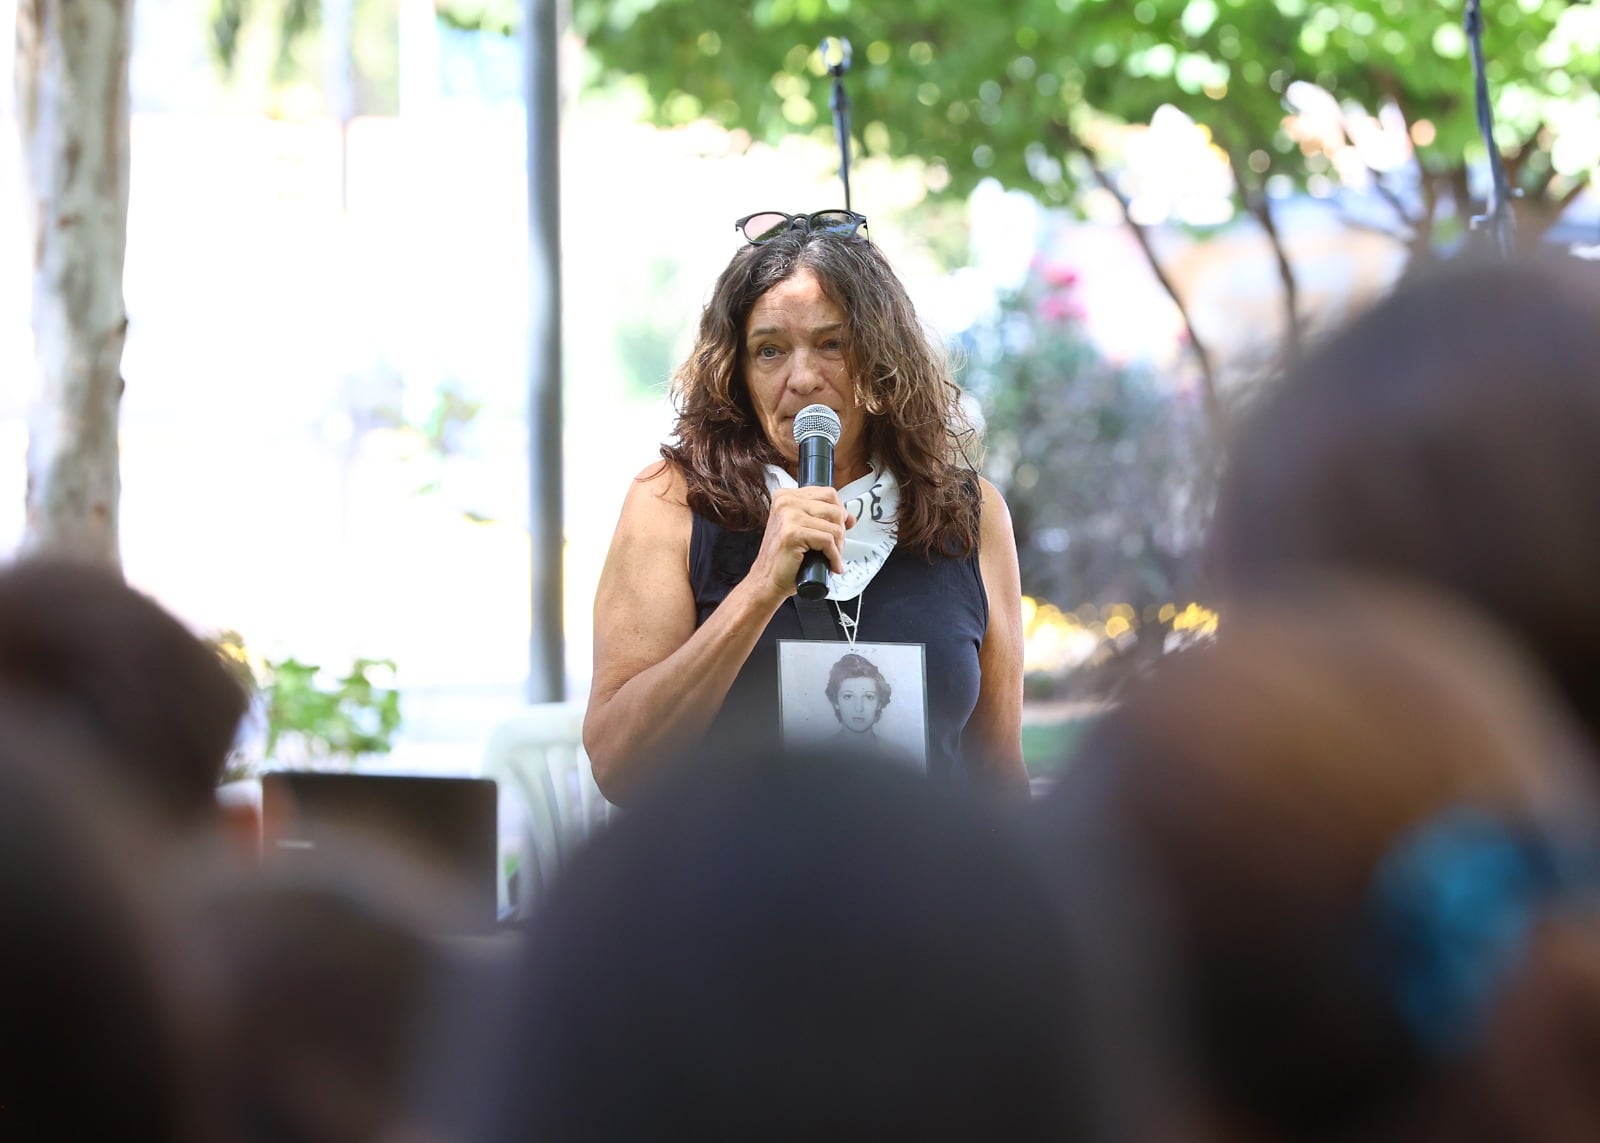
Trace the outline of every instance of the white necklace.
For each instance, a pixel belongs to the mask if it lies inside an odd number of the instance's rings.
[[[847,615],[836,599],[831,601],[838,616],[840,626],[845,635],[848,646],[854,651],[856,640],[856,634],[859,624],[865,591],[864,587],[857,597],[854,617]]]

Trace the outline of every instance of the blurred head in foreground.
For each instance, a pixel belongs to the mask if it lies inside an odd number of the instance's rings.
[[[1044,820],[1094,817],[1109,823],[1167,904],[1202,1134],[1228,1139],[1546,1139],[1592,1137],[1600,1128],[1600,998],[1595,979],[1600,949],[1574,906],[1594,902],[1595,804],[1584,749],[1517,657],[1465,612],[1418,593],[1324,586],[1229,608],[1214,644],[1173,656],[1092,728],[1060,783],[1038,810]],[[1511,1076],[1539,1059],[1539,1088]]]
[[[1600,460],[1600,265],[1551,256],[1510,262],[1465,261],[1417,276],[1297,362],[1242,427],[1220,490],[1213,538],[1216,573],[1225,594],[1239,598],[1312,569],[1339,568],[1410,578],[1458,594],[1488,612],[1522,642],[1593,732],[1600,731],[1600,517],[1595,507]]]
[[[416,1058],[451,966],[440,943],[431,937],[434,915],[414,895],[421,873],[402,875],[412,857],[401,849],[386,850],[367,838],[339,844],[324,838],[317,863],[203,870],[186,886],[187,926],[214,977],[224,1042],[213,1065],[218,1097],[236,1135],[243,1143],[294,1140],[304,1143],[355,1143],[396,1136],[406,1125]]]
[[[0,691],[55,727],[82,737],[106,764],[98,777],[116,782],[119,794],[133,799],[160,819],[187,825],[208,823],[217,816],[215,792],[248,700],[243,688],[210,648],[156,602],[128,585],[115,571],[92,564],[33,556],[0,569]]]
[[[157,907],[126,874],[129,834],[112,801],[76,779],[95,768],[76,754],[78,749],[31,725],[26,715],[8,708],[0,712],[0,942],[0,1134],[9,1139],[109,1139],[156,1142],[213,1139],[199,1100],[202,1085],[196,1075],[200,1009],[177,989],[188,968]]]
[[[500,1107],[490,1138],[864,1140],[946,1138],[1093,1139],[1082,1065],[1085,1037],[1066,940],[1040,877],[993,818],[922,780],[881,764],[733,755],[677,775],[592,842],[559,882],[531,932],[501,1069]]]

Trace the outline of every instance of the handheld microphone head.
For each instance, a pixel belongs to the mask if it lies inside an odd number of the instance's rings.
[[[796,416],[793,423],[793,435],[797,444],[809,438],[818,436],[825,437],[831,446],[837,446],[842,432],[842,425],[837,413],[827,406],[819,403],[804,407]]]
[[[833,454],[842,433],[841,421],[836,412],[827,406],[818,403],[804,407],[794,418],[793,431],[798,450],[797,482],[801,488],[831,485],[833,480]],[[812,549],[805,552],[796,579],[797,593],[802,599],[815,600],[825,597],[829,588],[829,566],[827,557],[820,550]]]

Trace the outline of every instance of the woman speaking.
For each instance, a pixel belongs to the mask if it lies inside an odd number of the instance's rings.
[[[764,211],[737,222],[744,243],[721,274],[700,319],[696,344],[674,379],[675,439],[633,480],[596,591],[593,679],[583,739],[601,790],[621,802],[650,774],[708,737],[749,744],[752,764],[780,737],[779,658],[784,641],[844,638],[846,642],[922,645],[929,778],[1026,796],[1020,745],[1022,651],[1019,573],[1009,512],[997,489],[977,474],[967,453],[974,440],[943,350],[926,334],[904,287],[865,232],[865,217],[835,209],[799,216]],[[819,403],[839,416],[832,486],[798,486],[794,416]],[[826,600],[797,599],[796,574],[809,551],[823,552],[830,570]]]

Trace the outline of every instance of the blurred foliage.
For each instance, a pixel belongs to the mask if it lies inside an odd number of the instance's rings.
[[[467,394],[464,383],[455,378],[450,378],[436,385],[434,403],[418,430],[427,443],[429,451],[442,458],[453,454],[463,447],[463,438],[483,410],[483,403]]]
[[[321,5],[318,0],[274,0],[271,8],[276,37],[274,77],[281,80],[288,78],[295,69],[295,48],[298,42],[321,26]],[[231,70],[238,59],[246,27],[259,6],[254,0],[212,0],[210,35],[213,58],[225,72]]]
[[[222,631],[210,641],[250,697],[249,723],[241,739],[256,731],[257,743],[238,742],[222,780],[226,782],[253,776],[262,761],[288,768],[348,768],[363,757],[390,753],[402,721],[399,690],[393,685],[394,663],[385,659],[356,658],[345,673],[339,675],[291,656],[281,659],[262,658],[251,651],[237,631]]]
[[[520,27],[524,0],[435,0],[435,7],[439,20],[447,26],[467,31],[477,31],[504,36],[516,35]]]
[[[1032,599],[1034,637],[1059,647],[1058,672],[1088,664],[1094,677],[1078,680],[1091,692],[1113,687],[1120,676],[1170,649],[1174,636],[1196,629],[1195,613],[1172,601],[1195,599],[1201,592],[1200,548],[1209,513],[1216,454],[1199,396],[1146,368],[1108,361],[1086,334],[1076,298],[1076,277],[1069,269],[1036,263],[1019,289],[1003,296],[992,318],[967,331],[961,381],[983,410],[986,444],[985,473],[1006,496],[1016,534],[1023,591]]]
[[[285,89],[304,88],[320,92],[326,76],[321,57],[327,46],[323,41],[323,5],[320,0],[208,0],[207,29],[211,58],[219,74],[236,87],[245,87],[273,113],[279,113],[279,101],[272,95]],[[398,5],[389,0],[350,0],[350,45],[355,114],[392,115],[398,111],[399,25]]]
[[[398,689],[380,684],[379,678],[392,675],[396,665],[388,660],[357,658],[345,673],[337,675],[291,657],[266,663],[260,689],[265,725],[264,757],[297,767],[348,766],[366,756],[389,753],[401,721]]]
[[[485,405],[468,394],[463,382],[456,378],[447,378],[435,387],[433,405],[419,422],[412,422],[401,412],[393,424],[412,433],[422,446],[422,453],[431,460],[432,475],[415,489],[417,495],[439,493],[444,487],[450,460],[455,456],[470,453],[470,436]],[[482,521],[490,518],[469,510],[468,517]]]
[[[1233,166],[1241,207],[1267,189],[1303,188],[1334,175],[1353,124],[1386,108],[1402,117],[1417,145],[1409,160],[1379,182],[1413,248],[1427,249],[1437,224],[1470,212],[1468,164],[1484,160],[1473,104],[1473,76],[1459,0],[1003,0],[977,5],[918,0],[892,5],[841,0],[573,0],[573,21],[596,67],[592,82],[639,77],[661,123],[680,124],[703,116],[769,141],[799,131],[830,134],[829,80],[818,46],[825,36],[845,37],[855,49],[846,82],[860,152],[921,157],[931,166],[929,189],[963,198],[985,176],[1065,206],[1091,181],[1089,163],[1115,169],[1117,136],[1098,129],[1105,123],[1147,123],[1162,104],[1177,107],[1205,129]],[[1486,5],[1485,49],[1499,145],[1524,198],[1517,203],[1524,233],[1534,238],[1588,176],[1600,149],[1592,124],[1600,107],[1593,76],[1600,72],[1600,13],[1595,4],[1553,0]],[[1334,138],[1308,140],[1289,131],[1286,97],[1298,81],[1333,93],[1349,118],[1333,125]]]
[[[617,284],[617,352],[628,394],[635,397],[656,397],[666,390],[680,355],[678,341],[684,327],[692,328],[696,316],[687,303],[694,296],[676,260],[659,255],[647,258],[636,270],[637,277],[619,274]]]

